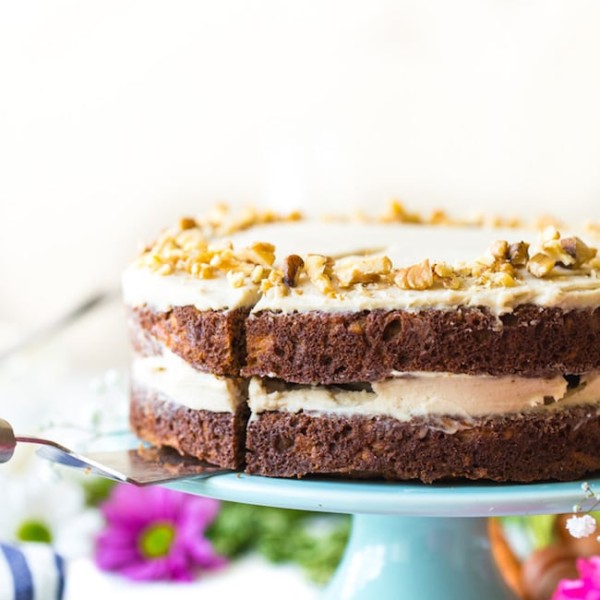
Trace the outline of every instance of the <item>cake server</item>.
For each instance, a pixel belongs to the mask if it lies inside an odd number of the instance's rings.
[[[140,444],[137,448],[112,451],[103,451],[81,454],[67,448],[56,442],[38,437],[15,435],[12,427],[5,419],[0,419],[0,463],[9,462],[18,443],[32,443],[40,446],[37,452],[38,455],[52,462],[75,468],[82,469],[86,472],[117,481],[143,486],[196,477],[202,478],[222,473],[228,473],[232,471],[201,462],[194,458],[182,456],[170,449],[149,447]]]

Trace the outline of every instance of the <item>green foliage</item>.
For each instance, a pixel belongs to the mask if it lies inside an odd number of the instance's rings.
[[[109,497],[111,491],[115,484],[115,482],[108,479],[94,476],[86,476],[83,480],[83,489],[84,489],[86,505],[91,506],[97,506]]]
[[[268,560],[275,563],[292,562],[301,566],[313,581],[323,584],[331,577],[341,558],[348,538],[350,525],[349,516],[323,515],[305,511],[291,510],[224,502],[217,518],[207,532],[207,536],[213,543],[216,550],[232,559],[250,550],[257,551]]]

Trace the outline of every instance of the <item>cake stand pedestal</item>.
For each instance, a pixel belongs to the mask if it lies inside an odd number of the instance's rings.
[[[507,485],[472,483],[427,485],[415,483],[399,483],[305,479],[293,480],[260,477],[241,474],[225,474],[203,479],[191,479],[169,484],[171,488],[189,493],[238,502],[278,507],[354,514],[352,531],[344,557],[323,597],[328,600],[514,600],[515,596],[504,582],[493,560],[487,533],[486,518],[492,516],[565,513],[585,499],[579,483],[549,483],[522,485]],[[588,480],[592,486],[600,487],[600,481]]]

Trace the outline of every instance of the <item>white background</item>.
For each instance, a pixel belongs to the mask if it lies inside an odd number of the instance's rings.
[[[515,0],[328,1],[126,1],[22,0],[0,3],[0,318],[26,330],[53,316],[92,289],[118,285],[118,274],[140,242],[183,213],[194,213],[216,200],[326,209],[360,205],[379,208],[394,195],[414,208],[444,206],[458,213],[476,208],[508,214],[549,212],[600,219],[600,9],[599,1]],[[103,357],[107,363],[121,358],[125,346],[121,321],[99,315],[80,358]]]

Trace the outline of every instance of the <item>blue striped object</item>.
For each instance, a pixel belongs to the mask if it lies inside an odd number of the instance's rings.
[[[62,600],[64,593],[65,572],[63,559],[52,550],[50,545],[38,543],[29,543],[16,546],[4,544],[0,544],[0,600]]]

